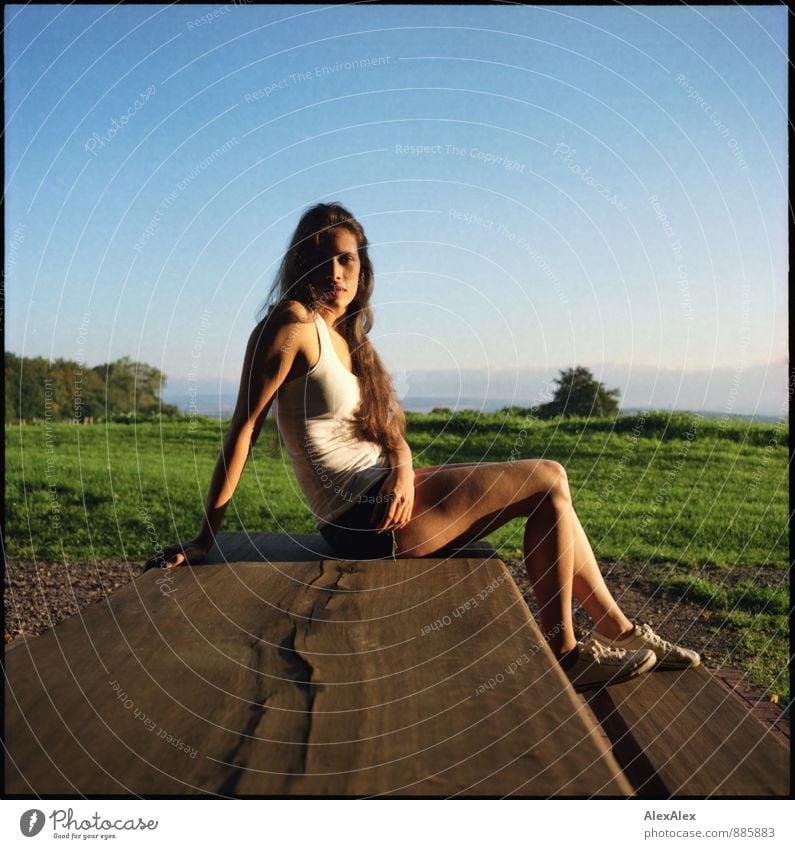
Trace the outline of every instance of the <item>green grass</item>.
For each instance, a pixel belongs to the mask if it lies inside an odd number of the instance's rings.
[[[688,414],[634,416],[611,420],[538,421],[531,417],[462,413],[455,416],[408,414],[408,438],[417,466],[541,457],[557,460],[566,467],[576,508],[598,557],[637,561],[640,568],[666,567],[659,585],[721,613],[723,623],[742,630],[746,645],[761,647],[762,680],[781,691],[787,656],[786,617],[789,607],[786,590],[753,586],[753,569],[762,567],[786,570],[788,563],[788,424],[763,425],[698,418]],[[161,546],[195,535],[211,474],[225,430],[224,422],[184,418],[159,422],[81,426],[61,424],[6,427],[6,556],[56,561],[110,558],[143,561]],[[223,530],[314,533],[314,522],[285,456],[272,456],[273,424],[268,421],[224,520]],[[504,557],[520,557],[523,522],[516,519],[489,537]],[[748,580],[731,586],[708,583],[697,574],[703,566],[748,568]]]
[[[784,616],[761,615],[757,613],[747,613],[741,610],[737,610],[724,614],[719,610],[714,617],[714,630],[729,628],[738,648],[748,653],[753,659],[743,668],[749,679],[763,686],[768,697],[776,694],[781,705],[789,705],[791,694],[789,674],[789,641],[788,618]],[[742,667],[730,655],[725,662],[726,666]]]
[[[191,431],[187,419],[139,426],[116,424],[87,426],[51,425],[49,443],[44,425],[6,428],[6,550],[9,557],[49,560],[107,558],[143,560],[162,545],[195,536],[208,486],[224,433],[224,424],[207,420]],[[268,454],[269,435],[263,433],[226,515],[223,530],[286,530],[311,533],[314,524],[286,461]]]
[[[754,569],[748,568],[748,575],[737,580],[715,580],[711,578],[666,574],[661,570],[652,570],[651,579],[672,597],[682,599],[701,606],[713,632],[729,632],[732,649],[720,663],[732,667],[744,666],[749,677],[764,686],[769,695],[776,693],[785,705],[790,699],[790,686],[788,674],[789,652],[788,617],[790,606],[788,574],[782,569],[779,579],[767,587],[754,579]],[[743,664],[737,657],[750,656],[750,662]]]
[[[751,577],[743,579],[734,584],[719,583],[709,579],[678,576],[657,578],[658,585],[667,589],[681,598],[701,604],[710,609],[724,611],[728,619],[737,613],[755,613],[773,616],[789,613],[789,595],[787,589],[786,577],[782,572],[782,583],[774,586],[761,586],[756,584]]]
[[[599,557],[647,562],[674,562],[684,566],[744,564],[786,566],[788,562],[787,444],[788,428],[731,423],[722,429],[717,422],[680,415],[635,417],[617,420],[542,422],[496,416],[455,416],[454,427],[446,426],[444,417],[410,417],[411,446],[420,465],[454,462],[508,460],[514,457],[544,457],[559,461],[566,467],[577,511]],[[523,524],[519,519],[497,531],[490,539],[504,556],[520,556]]]
[[[452,417],[409,414],[408,436],[417,466],[457,462],[502,461],[524,457],[547,457],[565,464],[576,507],[598,557],[695,567],[706,565],[788,566],[788,428],[733,423],[722,429],[713,421],[680,416],[666,418],[674,423],[665,431],[657,417],[618,419],[621,429],[608,421],[539,422],[520,418],[466,413]],[[165,541],[194,535],[225,426],[213,420],[200,420],[192,431],[186,418],[159,423],[80,426],[57,424],[6,428],[6,543],[8,556],[53,559],[87,556],[144,558],[153,545],[142,529],[149,519]],[[285,456],[271,456],[273,429],[268,421],[224,521],[224,530],[283,530],[312,533],[314,524]],[[514,520],[489,538],[504,556],[520,556],[523,521]]]

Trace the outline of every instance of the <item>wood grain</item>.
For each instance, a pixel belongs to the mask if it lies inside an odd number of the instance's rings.
[[[775,797],[789,795],[789,751],[771,730],[760,722],[702,667],[680,671],[654,672],[598,692],[589,698],[591,707],[612,740],[614,753],[639,795],[654,798],[670,796],[754,796]]]
[[[240,562],[145,573],[106,600],[6,654],[6,792],[12,794],[249,795],[422,796],[484,795],[574,796],[627,795],[631,789],[550,654],[504,564],[488,554],[484,557],[381,561]]]

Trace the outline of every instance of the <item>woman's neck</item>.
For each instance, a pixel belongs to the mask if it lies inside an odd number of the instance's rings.
[[[344,310],[340,312],[325,308],[320,310],[320,314],[330,329],[336,330],[340,335],[344,335],[344,329],[346,317],[346,311]]]

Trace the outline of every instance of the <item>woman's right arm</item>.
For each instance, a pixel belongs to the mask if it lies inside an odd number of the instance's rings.
[[[212,546],[228,505],[232,498],[252,449],[258,437],[277,390],[295,364],[297,354],[306,352],[307,329],[314,333],[313,324],[305,321],[306,311],[296,303],[279,310],[279,314],[257,325],[249,339],[243,365],[237,403],[211,479],[203,517],[197,536],[192,540],[167,547],[145,563],[145,570],[158,566],[170,568],[202,560]]]

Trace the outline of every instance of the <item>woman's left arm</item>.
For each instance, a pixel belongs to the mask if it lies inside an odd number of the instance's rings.
[[[411,518],[414,500],[414,476],[411,449],[402,437],[395,448],[387,452],[391,470],[378,494],[386,500],[386,508],[382,511],[375,509],[371,522],[375,522],[378,515],[382,517],[376,528],[377,531],[393,530],[405,526]]]

